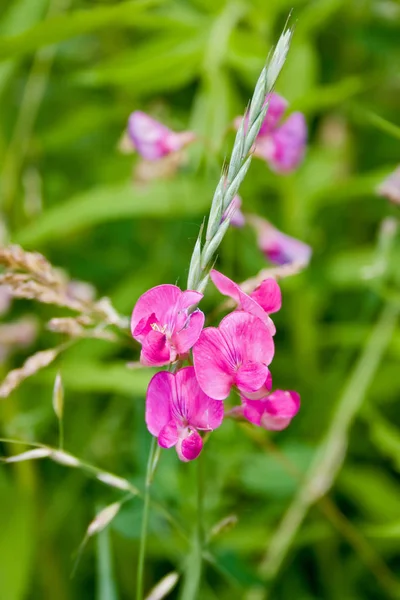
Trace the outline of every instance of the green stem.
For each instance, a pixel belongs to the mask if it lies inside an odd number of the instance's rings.
[[[199,591],[201,580],[204,543],[205,536],[204,533],[204,493],[203,458],[201,454],[196,460],[196,464],[193,465],[196,469],[197,506],[196,511],[196,516],[194,536],[192,545],[192,549],[187,561],[185,572],[185,578],[183,588],[180,596],[181,600],[196,600],[199,596]]]
[[[137,572],[137,585],[136,600],[143,600],[143,581],[145,557],[146,549],[148,526],[149,513],[150,495],[150,489],[154,467],[154,460],[157,448],[157,441],[154,436],[152,440],[147,464],[145,486],[144,497],[144,503],[142,517],[142,523]]]

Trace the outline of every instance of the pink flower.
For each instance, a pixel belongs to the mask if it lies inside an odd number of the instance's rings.
[[[394,172],[389,175],[378,187],[376,191],[380,195],[388,199],[395,204],[400,205],[400,167],[397,167]]]
[[[141,111],[135,111],[130,115],[128,123],[128,134],[130,140],[139,154],[145,159],[151,161],[157,160],[171,153],[178,151],[195,139],[195,134],[189,131],[185,131],[180,133],[176,133]]]
[[[168,448],[175,446],[180,460],[187,461],[195,459],[202,450],[203,442],[198,430],[212,431],[221,425],[224,415],[224,408],[222,402],[210,398],[201,390],[197,381],[193,367],[186,367],[181,369],[175,374],[168,372],[158,372],[151,380],[148,387],[146,399],[146,422],[149,432],[154,436],[158,437],[158,442],[161,447]]]
[[[298,266],[300,268],[307,266],[311,258],[312,250],[310,246],[301,241],[282,233],[266,220],[254,215],[248,217],[249,222],[255,229],[258,236],[258,244],[261,250],[272,264],[283,265],[289,264]]]
[[[237,310],[242,310],[259,318],[265,323],[272,335],[274,335],[276,331],[274,324],[269,315],[280,310],[282,302],[280,288],[277,282],[271,278],[265,280],[258,286],[256,290],[249,295],[242,291],[238,284],[237,284],[221,273],[214,269],[210,271],[210,276],[214,284],[223,295],[228,296],[234,300],[237,305]]]
[[[141,363],[148,366],[162,366],[176,360],[178,356],[186,354],[198,339],[204,324],[204,314],[198,309],[189,314],[188,309],[202,300],[203,294],[190,290],[182,292],[177,286],[166,284],[151,288],[139,298],[133,310],[131,321],[132,336],[142,344]]]
[[[240,196],[236,195],[231,202],[227,209],[224,213],[222,217],[221,222],[223,222],[229,215],[230,219],[230,223],[233,227],[242,228],[245,224],[245,218],[241,210],[242,200]]]
[[[243,394],[252,394],[260,390],[269,380],[269,371],[267,366],[272,360],[274,353],[274,344],[272,336],[268,328],[258,317],[242,311],[238,311],[229,314],[222,320],[218,328],[211,327],[204,329],[193,349],[194,364],[198,381],[201,388],[207,395],[218,400],[222,400],[228,397],[232,386],[236,386]]]
[[[304,156],[307,138],[307,128],[304,116],[299,111],[291,114],[284,123],[269,135],[258,138],[255,150],[255,155],[265,159],[271,168],[278,173],[289,173],[295,170],[303,160]]]
[[[276,390],[264,398],[256,400],[252,400],[242,397],[242,406],[233,410],[233,414],[242,416],[253,424],[274,431],[280,431],[287,427],[300,408],[300,397],[298,393],[291,391]]]
[[[266,102],[269,101],[268,111],[256,140],[254,155],[264,159],[269,164],[270,168],[278,173],[289,173],[295,170],[303,160],[304,156],[307,139],[307,125],[303,114],[299,112],[292,113],[282,124],[281,120],[288,104],[286,100],[277,94],[273,93],[267,97]],[[235,120],[236,128],[239,124],[240,120]]]

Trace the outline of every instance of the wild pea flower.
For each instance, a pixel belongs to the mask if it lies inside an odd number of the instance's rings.
[[[254,155],[264,159],[269,164],[270,168],[278,173],[289,173],[296,169],[302,161],[304,156],[307,138],[307,127],[303,113],[298,112],[293,112],[282,124],[281,120],[288,104],[284,98],[275,93],[272,93],[267,96],[265,103],[268,103],[268,110],[256,140]],[[235,122],[236,127],[240,126],[237,118]]]
[[[133,310],[131,321],[132,336],[142,344],[141,357],[141,363],[148,366],[162,366],[174,361],[180,356],[185,355],[198,339],[204,324],[204,314],[199,310],[189,313],[189,308],[199,303],[204,294],[190,290],[182,292],[177,286],[166,284],[151,288],[139,298]]]
[[[274,324],[269,315],[280,310],[282,301],[280,288],[277,282],[271,278],[265,280],[258,286],[256,290],[249,295],[242,291],[240,286],[218,271],[214,269],[210,271],[210,276],[214,284],[221,293],[232,298],[237,305],[237,310],[242,310],[255,316],[261,319],[268,328],[271,334],[274,335],[276,331]]]
[[[218,328],[212,327],[204,329],[193,349],[194,365],[199,385],[206,394],[217,400],[222,400],[228,397],[232,386],[236,386],[243,394],[251,394],[260,390],[270,378],[268,367],[274,355],[274,344],[272,336],[267,326],[257,317],[246,312],[237,311],[227,315],[221,322]]]
[[[245,224],[245,218],[241,210],[242,200],[240,196],[236,194],[227,209],[222,216],[221,223],[225,221],[229,216],[230,220],[230,225],[239,228],[243,227]]]
[[[303,242],[287,235],[281,232],[277,229],[268,221],[255,215],[249,215],[248,222],[255,228],[258,238],[258,245],[268,260],[274,264],[281,265],[291,264],[303,268],[308,265],[311,257],[312,251],[311,247]]]
[[[140,155],[145,159],[149,161],[155,161],[181,149],[195,140],[195,133],[187,131],[176,133],[164,125],[152,118],[142,111],[135,111],[130,115],[128,123],[128,132],[129,140]]]
[[[388,199],[395,204],[400,205],[400,167],[397,167],[394,172],[389,175],[378,187],[376,191],[380,195]]]
[[[242,396],[242,405],[233,409],[233,414],[241,416],[253,424],[272,431],[279,431],[285,429],[300,409],[300,397],[298,393],[291,391],[276,390],[264,398],[253,400],[246,398]]]
[[[221,425],[224,415],[223,402],[208,397],[199,387],[193,367],[186,367],[181,369],[174,374],[170,372],[159,372],[152,378],[148,387],[146,399],[146,422],[148,429],[152,435],[157,437],[159,445],[164,448],[175,446],[179,457],[183,461],[189,461],[195,459],[202,450],[203,442],[198,431],[212,431]]]

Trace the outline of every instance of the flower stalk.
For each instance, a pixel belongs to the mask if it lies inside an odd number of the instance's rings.
[[[143,589],[144,569],[147,539],[150,498],[150,488],[154,471],[154,465],[157,448],[157,439],[153,436],[151,443],[147,465],[144,495],[144,503],[142,517],[141,537],[140,538],[139,554],[137,572],[137,579],[136,600],[143,600]]]

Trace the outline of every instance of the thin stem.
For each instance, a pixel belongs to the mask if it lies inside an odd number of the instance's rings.
[[[154,436],[151,443],[147,465],[144,496],[144,503],[142,517],[142,523],[139,553],[137,572],[137,583],[136,600],[143,600],[143,581],[145,558],[147,539],[149,514],[150,494],[150,489],[154,467],[154,460],[157,448],[157,441]]]
[[[59,420],[59,449],[62,450],[63,450],[64,444],[64,425],[62,416]]]

